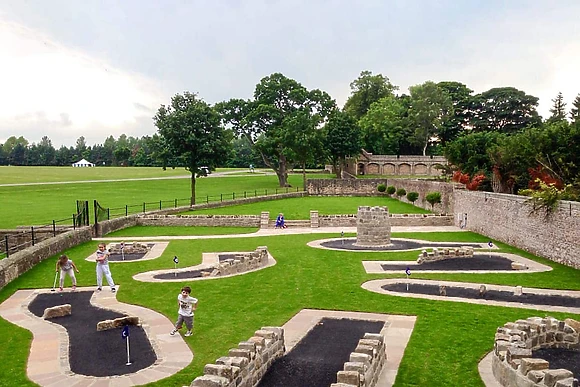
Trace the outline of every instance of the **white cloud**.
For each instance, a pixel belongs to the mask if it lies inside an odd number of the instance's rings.
[[[103,60],[63,46],[46,35],[16,23],[0,21],[0,61],[2,65],[0,73],[0,84],[2,88],[0,95],[0,142],[12,135],[22,135],[32,142],[37,141],[44,135],[48,135],[55,145],[73,145],[77,137],[85,136],[88,144],[101,143],[109,135],[117,136],[123,133],[136,136],[154,133],[154,129],[151,118],[158,107],[168,98],[156,82],[143,76],[116,69]]]

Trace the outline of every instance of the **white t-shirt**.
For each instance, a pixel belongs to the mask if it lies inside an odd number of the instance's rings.
[[[106,265],[108,264],[108,258],[109,254],[108,251],[104,250],[105,251],[97,250],[96,252],[96,256],[99,258],[105,256],[105,259],[101,261],[97,261],[97,264]]]
[[[67,271],[72,269],[73,268],[72,263],[73,265],[73,261],[69,259],[63,264],[60,264],[60,269],[64,271]]]
[[[181,293],[177,298],[180,306],[179,307],[178,313],[181,315],[189,317],[194,315],[193,309],[193,305],[197,303],[198,301],[196,298],[189,296],[186,298],[182,298]]]

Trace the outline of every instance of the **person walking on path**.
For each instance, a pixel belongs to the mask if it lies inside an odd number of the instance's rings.
[[[183,335],[187,337],[192,335],[194,312],[197,309],[198,301],[196,298],[190,296],[191,292],[191,288],[188,286],[186,286],[181,289],[181,293],[177,296],[178,304],[178,318],[175,324],[175,328],[170,332],[170,335],[175,335],[182,327],[184,322],[188,331]]]
[[[96,253],[96,260],[97,264],[96,267],[97,287],[97,291],[102,291],[102,279],[103,275],[104,275],[110,288],[113,293],[116,292],[115,284],[111,275],[108,262],[109,253],[106,249],[105,243],[101,243],[98,245],[98,249]]]
[[[68,256],[63,254],[58,258],[56,265],[56,272],[60,271],[59,291],[63,291],[64,281],[66,273],[71,277],[72,283],[72,291],[76,290],[76,283],[77,285],[76,278],[74,272],[80,273],[73,261],[68,258]]]

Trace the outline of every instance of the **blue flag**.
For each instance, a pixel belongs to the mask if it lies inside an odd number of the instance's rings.
[[[409,276],[411,275],[411,272],[409,267],[407,267],[405,271],[406,275]]]
[[[179,263],[178,257],[176,256],[174,256],[173,261],[176,265],[177,264]]]
[[[122,334],[122,338],[125,339],[129,337],[129,327],[130,326],[126,325],[123,327]]]
[[[492,241],[490,241],[489,240],[488,245],[491,249],[493,246],[493,245]]]

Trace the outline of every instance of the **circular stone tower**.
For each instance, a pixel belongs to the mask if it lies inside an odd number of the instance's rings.
[[[355,245],[364,246],[387,246],[391,244],[391,227],[388,209],[387,207],[381,207],[359,206],[357,216],[357,240]]]

